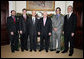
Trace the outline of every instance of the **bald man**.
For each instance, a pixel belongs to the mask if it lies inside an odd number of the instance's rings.
[[[29,28],[29,32],[30,44],[30,53],[33,49],[36,53],[37,40],[37,29],[38,19],[36,17],[36,11],[32,11],[32,15],[33,16],[29,17],[29,26],[30,24]]]
[[[38,51],[42,51],[44,47],[43,45],[45,42],[45,48],[46,52],[48,52],[49,44],[49,40],[51,35],[52,29],[52,23],[51,18],[47,17],[47,13],[48,12],[44,11],[43,16],[44,17],[40,19],[39,24],[39,30],[38,35],[40,35],[40,50]]]

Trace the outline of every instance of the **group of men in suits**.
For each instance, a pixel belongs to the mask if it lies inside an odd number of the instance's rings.
[[[68,43],[70,40],[70,52],[69,56],[71,56],[73,53],[74,43],[73,45],[73,40],[72,36],[73,37],[75,33],[76,23],[76,16],[72,11],[73,7],[72,9],[72,6],[68,6],[68,10],[69,18],[68,15],[65,15],[65,18],[61,13],[61,8],[59,7],[56,8],[56,15],[55,15],[51,18],[47,16],[47,12],[45,10],[43,13],[43,17],[39,19],[36,18],[36,11],[32,11],[32,16],[30,17],[27,16],[26,11],[27,13],[26,9],[22,9],[22,14],[21,16],[17,18],[18,17],[14,15],[16,15],[16,11],[14,10],[11,11],[11,16],[7,18],[7,25],[9,32],[10,42],[11,46],[11,50],[12,52],[19,51],[18,45],[19,43],[19,35],[20,33],[21,48],[22,53],[24,50],[28,51],[28,36],[30,39],[30,53],[33,49],[36,53],[37,48],[36,50],[37,46],[37,37],[40,36],[40,50],[38,51],[42,51],[44,48],[45,46],[45,51],[48,52],[49,48],[49,44],[50,46],[50,50],[53,51],[55,50],[56,49],[56,54],[57,53],[59,53],[61,49],[60,40],[61,42],[61,36],[62,30],[63,28],[64,38],[64,47],[65,47],[64,51],[61,52],[64,53],[68,51]],[[56,48],[57,43],[58,41],[58,46],[57,50]],[[51,36],[51,40],[50,38]]]
[[[49,45],[48,40],[49,42],[49,36],[51,35],[52,27],[52,22],[50,18],[48,17],[47,16],[47,12],[44,12],[43,14],[43,18],[39,19],[36,18],[36,11],[32,11],[32,16],[30,17],[27,16],[26,11],[27,13],[26,9],[23,9],[22,11],[22,15],[17,18],[15,15],[16,15],[16,11],[14,10],[11,11],[11,16],[7,18],[7,24],[9,32],[9,34],[11,38],[10,39],[11,47],[11,51],[14,52],[15,52],[16,48],[18,48],[17,51],[19,51],[18,44],[19,46],[19,39],[18,41],[19,37],[19,33],[20,35],[21,49],[22,53],[24,50],[28,51],[28,36],[30,39],[30,51],[34,50],[35,51],[36,51],[37,45],[37,36],[39,35],[41,37],[40,41],[41,39],[40,44],[40,50],[39,50],[40,52],[43,48],[43,45],[44,41],[43,41],[45,38],[45,48],[47,53],[48,51],[49,46],[48,48]],[[14,17],[16,18],[14,20],[13,16]],[[13,14],[14,12],[14,15]]]

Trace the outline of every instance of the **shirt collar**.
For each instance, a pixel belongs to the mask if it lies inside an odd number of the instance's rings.
[[[71,12],[67,14],[71,15],[73,13]]]

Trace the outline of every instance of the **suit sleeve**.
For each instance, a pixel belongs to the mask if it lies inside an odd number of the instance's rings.
[[[64,31],[66,20],[66,16],[64,16],[64,20],[63,27],[63,31]]]
[[[52,28],[56,28],[55,22],[54,19],[55,21],[55,16],[54,16],[51,18],[52,22]]]
[[[19,18],[19,30],[22,30],[22,20],[20,15]]]
[[[41,32],[41,17],[38,21],[37,26],[37,31],[40,32]]]
[[[9,32],[13,32],[12,27],[12,23],[10,17],[7,17],[7,28]]]
[[[49,17],[50,21],[49,27],[50,25],[49,29],[49,32],[53,33],[52,32],[52,24],[51,17],[50,19]]]
[[[62,16],[61,22],[58,27],[58,31],[60,28],[61,30],[64,23],[64,16]]]
[[[40,26],[39,21],[41,19],[36,19],[38,20],[37,23],[37,32],[40,32],[40,27],[39,24]]]
[[[72,34],[73,33],[75,33],[77,21],[77,17],[74,13],[73,24]]]

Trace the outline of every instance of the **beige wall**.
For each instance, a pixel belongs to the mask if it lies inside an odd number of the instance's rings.
[[[26,1],[9,1],[9,14],[10,16],[10,11],[14,9],[15,10],[17,11],[15,12],[21,13],[23,8],[26,8]],[[73,1],[55,1],[55,10],[56,8],[56,7],[60,7],[62,11],[61,12],[62,14],[66,14],[67,12],[67,7],[68,5],[72,5],[73,7]],[[48,11],[47,10],[48,14],[53,13],[55,14],[55,11]],[[27,11],[27,13],[31,13],[31,11]],[[37,12],[39,12],[38,10]],[[43,12],[42,10],[41,12]]]

